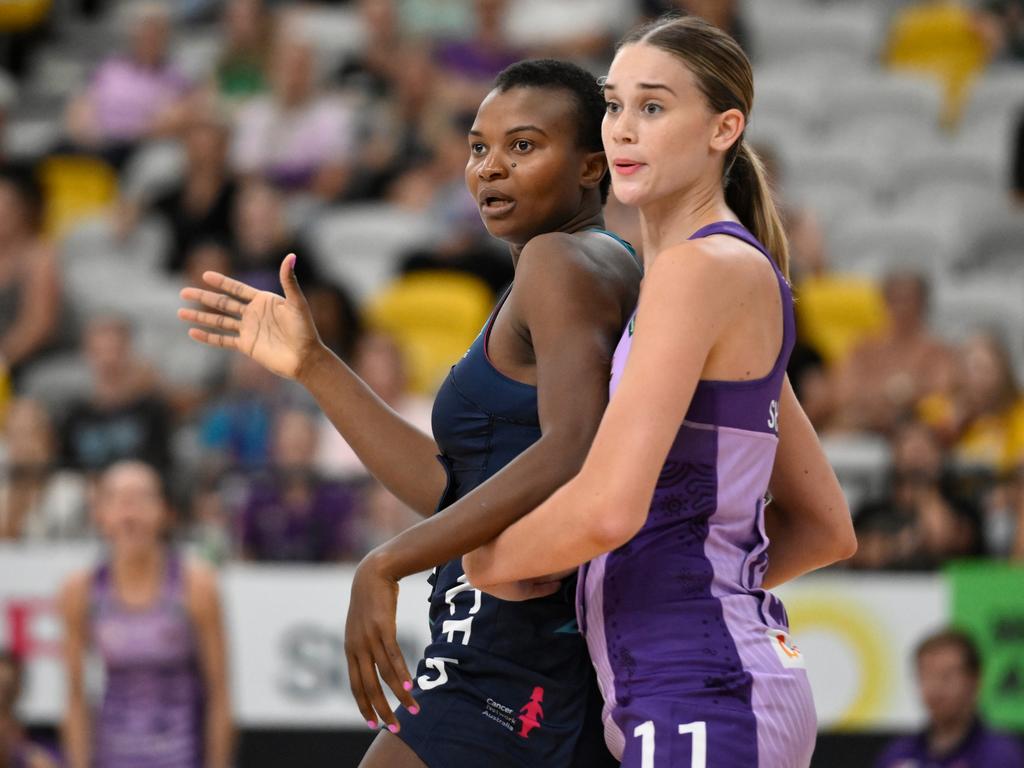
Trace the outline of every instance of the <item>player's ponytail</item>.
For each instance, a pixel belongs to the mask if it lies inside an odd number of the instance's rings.
[[[748,119],[753,105],[753,75],[749,59],[734,39],[720,29],[695,16],[670,16],[633,30],[620,42],[620,46],[639,43],[655,46],[677,57],[693,74],[711,109],[720,113],[736,108]],[[788,268],[788,247],[784,231],[760,159],[741,137],[727,154],[723,166],[723,182],[727,202],[743,224],[768,250],[784,275]]]
[[[731,165],[726,167],[724,178],[726,202],[743,224],[767,249],[788,280],[789,254],[788,242],[761,159],[750,145],[741,137],[737,144]]]

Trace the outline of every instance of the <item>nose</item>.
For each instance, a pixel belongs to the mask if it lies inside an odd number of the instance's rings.
[[[611,137],[614,142],[618,144],[635,144],[637,139],[634,119],[629,115],[627,111],[623,110],[616,116],[611,125]]]
[[[478,165],[477,172],[478,177],[482,180],[487,181],[506,177],[508,172],[504,163],[500,158],[497,152],[490,152],[482,159]]]

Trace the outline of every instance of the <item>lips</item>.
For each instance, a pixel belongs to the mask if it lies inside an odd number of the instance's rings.
[[[516,201],[506,194],[494,188],[484,188],[479,191],[478,196],[478,203],[480,207],[482,215],[492,218],[504,216],[510,213],[516,207]]]
[[[621,175],[631,175],[639,171],[647,165],[641,162],[626,158],[620,158],[613,161],[612,166],[614,171]]]

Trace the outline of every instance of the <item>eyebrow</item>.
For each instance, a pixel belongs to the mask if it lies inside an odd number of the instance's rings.
[[[664,90],[673,95],[676,95],[674,91],[666,85],[658,83],[638,83],[637,88],[644,90]],[[606,81],[602,87],[606,90],[615,90],[615,85]]]
[[[521,126],[516,126],[506,131],[505,136],[520,132],[533,131],[545,136],[549,135],[542,129],[534,125],[519,125]],[[483,134],[479,131],[471,129],[468,133],[471,136],[482,136]]]

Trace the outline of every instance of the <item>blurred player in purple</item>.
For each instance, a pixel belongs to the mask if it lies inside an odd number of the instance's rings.
[[[470,583],[500,596],[517,594],[514,583],[581,564],[577,611],[603,693],[606,743],[625,768],[807,768],[814,746],[817,720],[802,657],[789,635],[785,608],[766,588],[852,554],[856,542],[842,492],[784,374],[795,336],[786,242],[759,160],[742,138],[754,97],[750,62],[732,38],[696,17],[659,21],[626,36],[614,60],[604,89],[607,105],[603,135],[617,199],[640,209],[646,273],[637,311],[623,333],[612,364],[611,400],[584,466],[573,480],[488,546],[463,558]],[[766,513],[769,489],[785,503]]]
[[[96,494],[96,519],[108,547],[107,560],[97,568],[75,575],[65,585],[62,600],[66,636],[65,653],[68,672],[68,704],[63,735],[68,768],[228,768],[232,742],[224,634],[215,575],[207,568],[185,560],[167,543],[170,509],[159,473],[148,464],[125,460],[110,467],[100,478]],[[96,651],[104,666],[106,683],[102,703],[96,712],[90,712],[86,697],[84,668],[88,651]]]
[[[886,748],[876,764],[876,768],[1008,768],[1024,768],[1024,753],[1019,742],[1010,736],[993,732],[982,723],[978,711],[978,691],[981,674],[981,659],[976,646],[967,634],[955,630],[945,630],[930,636],[920,643],[915,653],[917,673],[921,696],[928,715],[928,724],[921,733],[895,740]]]
[[[16,704],[21,692],[24,666],[20,657],[12,652],[0,650],[0,768],[57,768],[59,763],[49,751],[29,740],[16,716]]]

